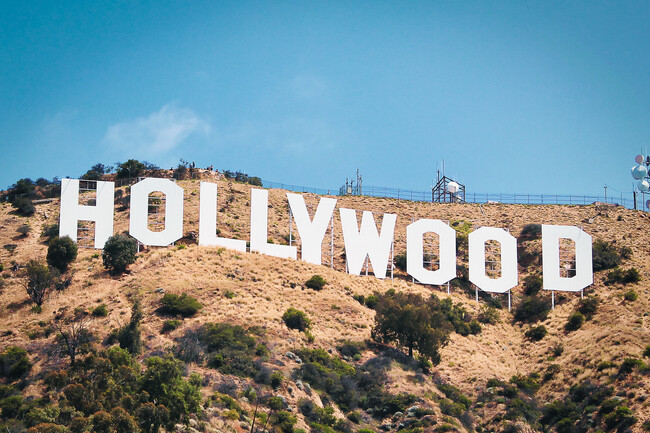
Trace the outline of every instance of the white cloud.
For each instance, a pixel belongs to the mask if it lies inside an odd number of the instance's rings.
[[[114,149],[127,150],[131,154],[143,154],[152,157],[168,152],[177,147],[193,133],[207,134],[210,128],[208,123],[197,115],[191,109],[177,107],[173,104],[166,104],[158,111],[152,113],[146,117],[140,117],[133,120],[115,124],[109,127],[102,141],[106,145]]]

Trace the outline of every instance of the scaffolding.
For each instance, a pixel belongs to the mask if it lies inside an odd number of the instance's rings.
[[[94,249],[95,231],[95,221],[79,220],[77,223],[77,245],[81,248],[89,248]],[[97,180],[79,180],[79,195],[78,204],[84,206],[95,206],[97,197]]]
[[[465,203],[465,186],[444,175],[440,176],[440,172],[438,169],[436,183],[432,188],[432,202],[443,203]],[[458,190],[454,192],[452,186],[457,186]]]

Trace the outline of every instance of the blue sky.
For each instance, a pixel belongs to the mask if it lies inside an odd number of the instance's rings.
[[[266,180],[325,188],[338,187],[359,168],[366,184],[427,190],[444,158],[448,174],[466,184],[468,192],[602,194],[604,184],[615,190],[632,191],[634,156],[650,143],[650,2],[456,1],[257,2],[143,1],[48,2],[2,2],[0,10],[0,132],[3,166],[0,176],[2,189],[23,177],[79,176],[97,161],[109,164],[131,158],[151,161],[163,167],[177,166],[180,158],[221,169],[242,170]]]

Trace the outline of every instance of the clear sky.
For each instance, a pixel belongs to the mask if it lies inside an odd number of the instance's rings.
[[[0,4],[0,144],[2,151],[1,189],[24,177],[78,177],[96,162],[109,164],[134,158],[172,168],[183,158],[202,166],[243,171],[266,180],[325,188],[339,187],[360,168],[365,184],[427,190],[444,158],[448,174],[467,185],[467,192],[602,194],[604,184],[625,192],[632,191],[634,156],[650,144],[650,1],[393,1],[270,1],[110,1],[5,1]]]

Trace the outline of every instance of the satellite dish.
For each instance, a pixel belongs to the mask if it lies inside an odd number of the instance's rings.
[[[454,194],[458,192],[459,188],[459,184],[453,181],[452,181],[447,184],[447,191],[452,194]]]
[[[646,180],[640,180],[638,183],[638,187],[640,191],[645,193],[649,191],[650,189],[650,183]]]
[[[644,158],[643,155],[637,155],[635,158],[635,162],[638,164],[642,164],[644,162]]]
[[[643,165],[640,164],[631,168],[631,173],[634,178],[638,180],[645,178],[648,173],[648,168]]]

